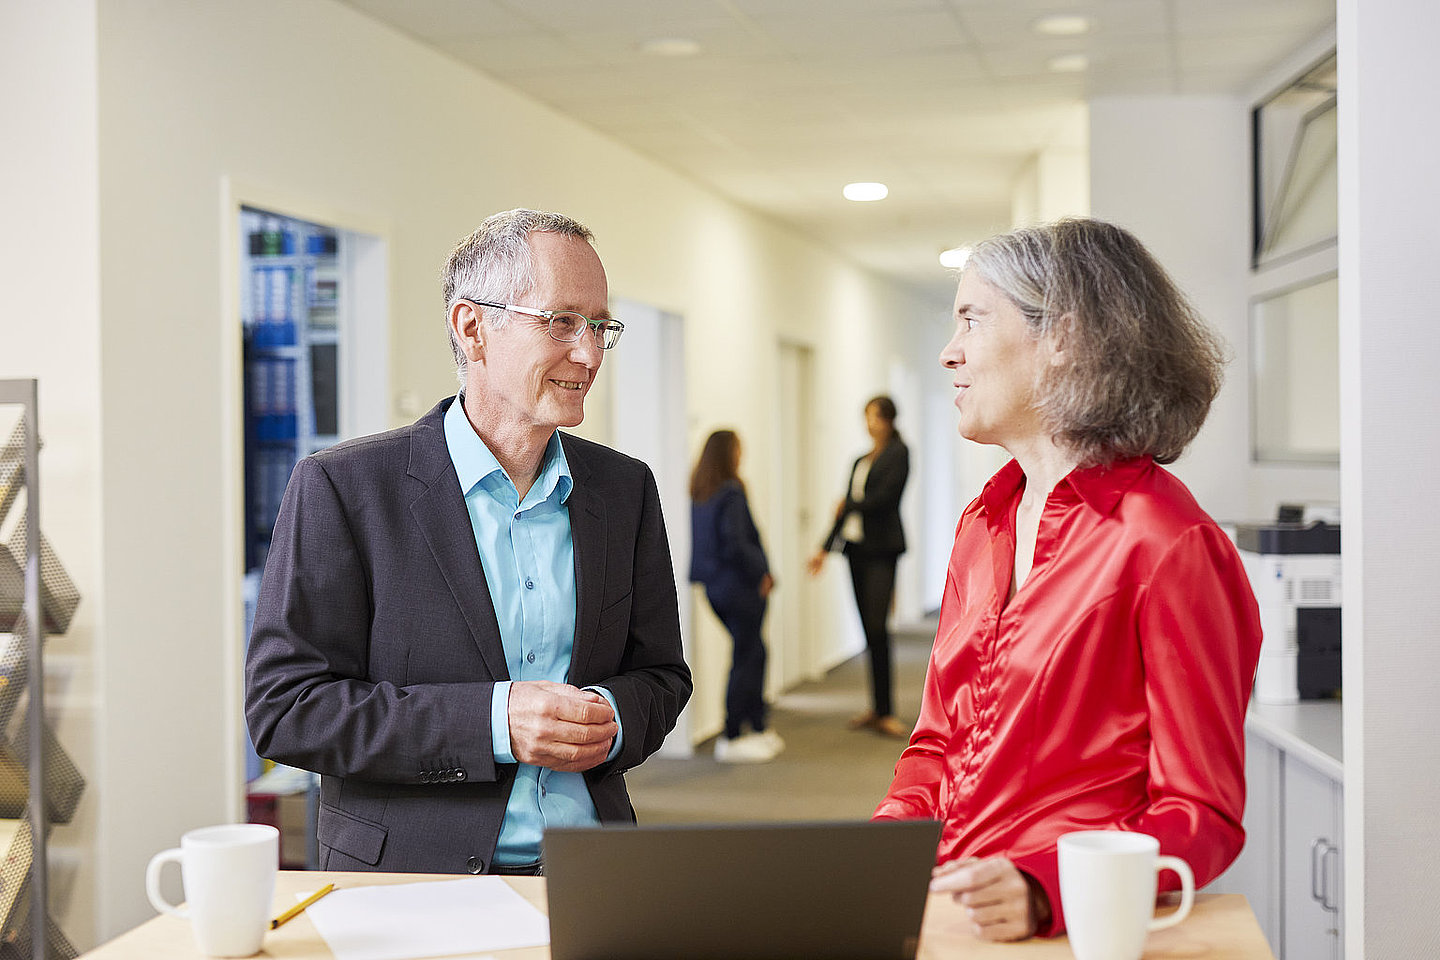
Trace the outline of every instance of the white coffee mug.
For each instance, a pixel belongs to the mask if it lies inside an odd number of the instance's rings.
[[[1159,855],[1159,840],[1146,834],[1114,830],[1073,832],[1060,836],[1058,843],[1059,875],[1062,903],[1070,946],[1077,960],[1139,960],[1148,932],[1176,925],[1187,916],[1193,905],[1195,889],[1192,868],[1179,857]],[[1178,911],[1161,919],[1154,918],[1158,873],[1166,868],[1178,873],[1182,882],[1182,901]]]
[[[195,829],[182,835],[181,846],[156,854],[147,865],[146,892],[156,910],[190,920],[200,951],[213,957],[247,957],[258,953],[270,920],[278,868],[279,834],[275,827],[261,824],[232,824]],[[184,906],[171,905],[160,893],[160,877],[164,864],[173,861],[180,863],[186,902]]]

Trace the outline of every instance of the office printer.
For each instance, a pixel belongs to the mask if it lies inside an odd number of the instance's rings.
[[[1340,525],[1319,521],[1312,523],[1285,520],[1270,524],[1236,524],[1235,539],[1258,602],[1263,636],[1253,697],[1260,703],[1288,703],[1339,696],[1341,685],[1341,586]]]

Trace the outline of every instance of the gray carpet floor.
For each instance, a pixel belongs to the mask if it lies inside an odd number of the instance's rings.
[[[824,679],[794,688],[772,705],[770,724],[786,742],[786,750],[774,761],[762,764],[719,764],[712,759],[713,740],[700,745],[690,759],[653,758],[625,776],[640,824],[693,823],[757,820],[843,820],[868,818],[887,789],[904,740],[884,737],[870,730],[847,730],[847,720],[868,707],[868,659],[863,653],[833,669]],[[934,635],[934,622],[896,629],[893,635],[897,717],[909,728],[917,717],[927,660]]]

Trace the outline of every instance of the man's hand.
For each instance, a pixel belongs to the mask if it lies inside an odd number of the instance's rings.
[[[582,772],[598,765],[607,757],[619,728],[609,703],[599,693],[548,681],[517,681],[511,684],[508,706],[508,717],[511,751],[518,761],[563,772]]]
[[[759,585],[759,593],[762,598],[767,598],[774,588],[776,584],[775,578],[769,572],[763,575]]]
[[[1022,940],[1031,936],[1038,930],[1037,904],[1032,901],[1031,885],[1010,860],[1002,857],[969,858],[947,862],[935,868],[930,885],[930,891],[951,893],[956,901],[967,909],[976,936],[983,940],[1004,941]],[[1043,907],[1048,912],[1048,902]]]

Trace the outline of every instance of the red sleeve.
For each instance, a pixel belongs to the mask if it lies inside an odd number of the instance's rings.
[[[944,752],[952,732],[944,708],[933,650],[927,672],[920,714],[908,745],[897,762],[891,786],[873,814],[873,819],[941,819],[938,797],[941,779],[944,775]]]
[[[939,799],[941,780],[946,775],[944,755],[954,733],[954,727],[946,707],[956,688],[956,678],[944,674],[943,666],[946,644],[952,633],[951,625],[960,601],[954,579],[955,554],[959,549],[961,532],[969,515],[968,510],[957,526],[956,539],[957,547],[953,549],[935,642],[929,659],[919,715],[908,745],[897,762],[891,786],[873,814],[873,819],[943,819]]]
[[[1161,853],[1181,857],[1191,866],[1198,889],[1217,877],[1237,856],[1245,840],[1241,822],[1245,799],[1243,723],[1255,672],[1261,638],[1258,611],[1248,579],[1233,545],[1217,527],[1205,525],[1191,528],[1160,558],[1138,606],[1137,631],[1144,663],[1151,738],[1148,763],[1149,803],[1123,827],[1157,837]],[[1019,868],[1037,881],[1048,896],[1054,916],[1049,928],[1038,931],[1041,936],[1057,935],[1065,930],[1055,846],[1013,860]],[[1179,889],[1178,877],[1170,870],[1161,874],[1161,890]]]
[[[1261,637],[1257,604],[1234,544],[1217,528],[1206,524],[1187,531],[1159,562],[1140,609],[1139,634],[1146,671],[1146,692],[1152,739],[1149,755],[1149,804],[1129,826],[1159,838],[1161,853],[1184,858],[1194,871],[1197,887],[1212,881],[1236,858],[1244,842],[1242,820],[1245,798],[1243,725],[1258,658]],[[1167,871],[1162,882],[1167,890],[1178,887],[1178,879]]]

